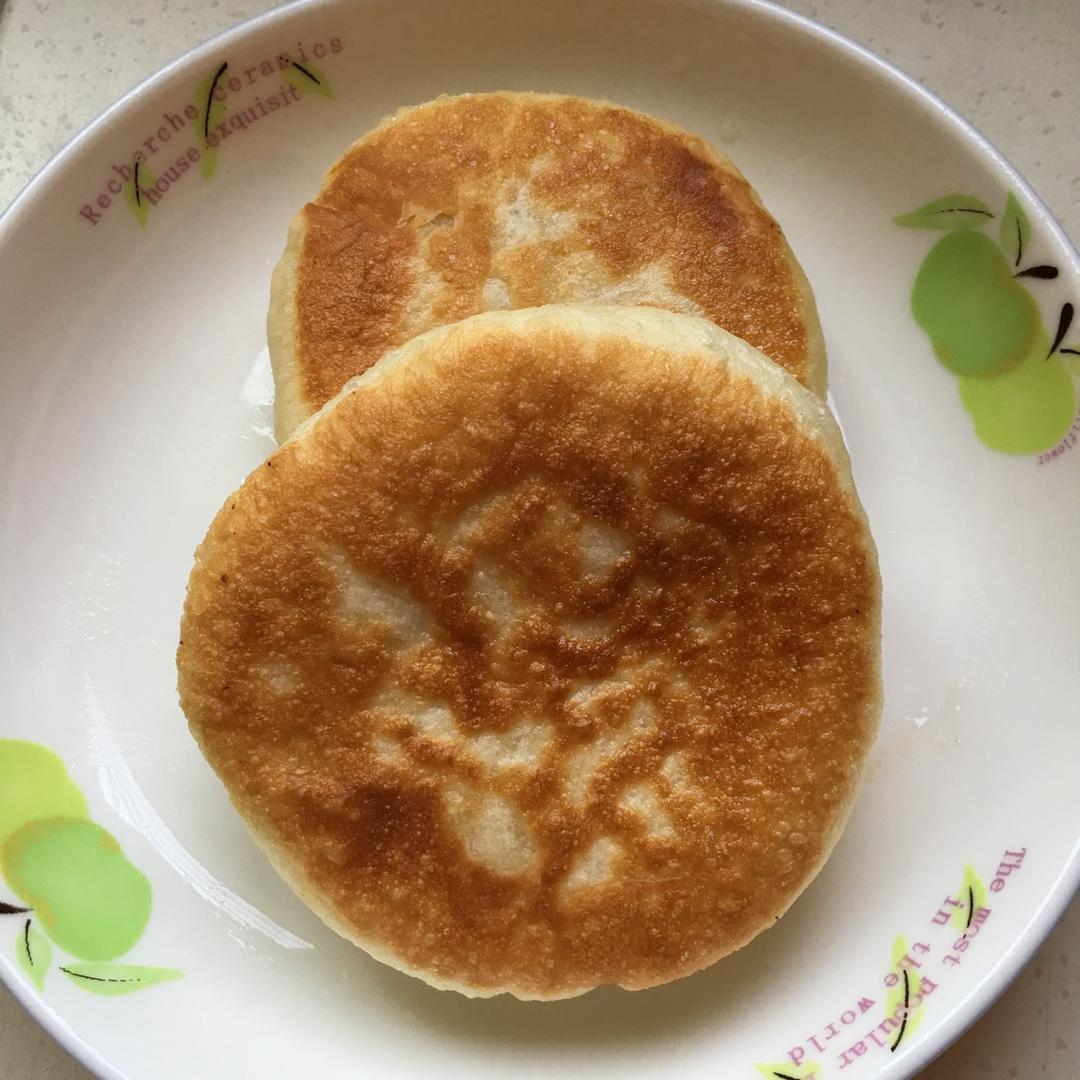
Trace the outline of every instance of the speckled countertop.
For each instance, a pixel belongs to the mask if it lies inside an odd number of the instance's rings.
[[[818,20],[874,49],[937,92],[982,130],[1027,177],[1071,236],[1080,241],[1080,0],[787,0],[786,6]],[[266,0],[156,0],[0,0],[0,207],[6,206],[22,186],[79,128],[137,82],[200,41],[275,4]],[[1080,904],[1077,900],[1019,980],[970,1032],[922,1075],[933,1080],[1036,1080],[1077,1080],[1080,1069]],[[82,1080],[90,1075],[42,1032],[5,990],[0,988],[0,1080]]]

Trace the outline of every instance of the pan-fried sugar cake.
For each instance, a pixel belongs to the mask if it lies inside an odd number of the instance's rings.
[[[329,171],[317,196],[296,215],[272,287],[267,333],[276,382],[276,429],[280,440],[383,354],[424,330],[484,311],[557,303],[642,304],[703,316],[750,342],[818,393],[825,394],[825,349],[810,288],[780,228],[732,162],[697,137],[630,109],[580,98],[522,93],[496,93],[446,97],[399,112],[354,144]]]
[[[839,433],[824,404],[782,368],[706,320],[642,307],[550,307],[484,314],[429,332],[383,358],[309,421],[226,502],[196,555],[178,653],[181,699],[194,734],[262,848],[300,895],[334,928],[381,960],[445,989],[543,999],[573,996],[603,983],[644,989],[697,970],[740,947],[777,920],[822,866],[845,820],[879,716],[879,582],[875,554]]]

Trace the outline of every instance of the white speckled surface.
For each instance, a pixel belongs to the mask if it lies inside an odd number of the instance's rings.
[[[1076,155],[1080,135],[1080,0],[788,0],[787,6],[812,17],[873,48],[940,94],[985,133],[1030,181],[1073,238],[1080,238],[1080,175]],[[143,0],[0,0],[0,206],[6,206],[26,181],[78,129],[130,87],[191,46],[238,21],[274,6],[266,0],[160,0],[151,6]],[[923,1075],[931,1080],[982,1080],[986,1078],[1076,1080],[1080,1069],[1080,902],[1076,902],[1027,970],[982,1021]],[[0,1080],[75,1080],[89,1076],[28,1018],[5,990],[0,989]]]

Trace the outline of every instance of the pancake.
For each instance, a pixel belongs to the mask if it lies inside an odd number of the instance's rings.
[[[272,284],[268,334],[276,386],[275,424],[279,441],[388,350],[428,329],[484,311],[563,303],[650,305],[705,317],[750,342],[823,396],[827,376],[824,344],[810,287],[781,231],[736,167],[699,138],[629,109],[579,98],[516,92],[446,97],[399,112],[354,144],[329,171],[317,196],[296,216]]]
[[[310,420],[227,500],[198,551],[186,599],[178,658],[180,698],[194,735],[258,842],[291,886],[330,926],[377,958],[433,984],[472,996],[569,997],[604,983],[642,989],[691,973],[740,947],[778,919],[824,863],[848,812],[879,715],[879,584],[876,557],[839,431],[822,401],[758,352],[705,320],[643,307],[555,307],[484,314],[429,332],[383,358]]]

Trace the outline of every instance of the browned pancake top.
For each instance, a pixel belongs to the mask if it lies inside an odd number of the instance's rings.
[[[607,982],[642,988],[697,969],[741,945],[782,913],[827,855],[873,733],[878,696],[878,583],[874,552],[845,468],[824,438],[744,369],[693,347],[666,349],[566,315],[519,313],[475,319],[410,346],[406,362],[381,364],[249,478],[212,523],[191,578],[178,657],[182,702],[196,737],[244,816],[297,886],[345,934],[438,983],[551,998]],[[817,402],[787,378],[787,393]]]
[[[298,215],[290,242],[295,269],[275,283],[273,302],[290,308],[289,343],[272,342],[277,368],[288,348],[302,401],[278,431],[282,437],[386,351],[426,329],[482,311],[563,302],[648,304],[706,317],[753,344],[821,394],[825,387],[825,357],[812,296],[778,225],[734,166],[700,139],[631,110],[578,98],[505,93],[443,98],[399,114],[353,145],[329,173],[317,198]]]

